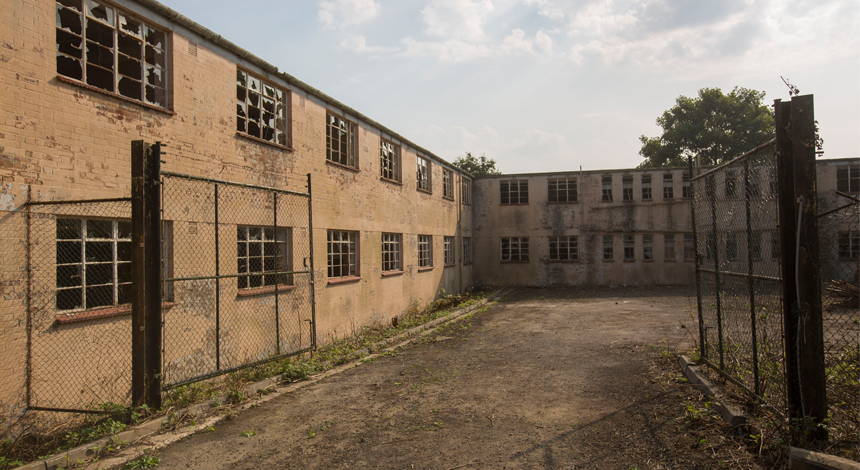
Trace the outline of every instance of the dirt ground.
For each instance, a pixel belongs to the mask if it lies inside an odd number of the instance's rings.
[[[160,469],[352,468],[419,469],[671,469],[760,468],[742,442],[706,406],[697,391],[679,379],[679,368],[660,349],[683,350],[692,346],[691,336],[681,325],[694,329],[695,291],[690,288],[519,288],[485,311],[451,325],[427,339],[244,412],[205,433],[199,433],[159,451]]]

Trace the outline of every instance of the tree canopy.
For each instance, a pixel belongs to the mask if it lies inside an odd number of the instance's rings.
[[[687,166],[687,156],[698,157],[701,165],[717,165],[730,160],[772,138],[774,134],[772,109],[762,103],[766,92],[736,87],[726,95],[718,88],[704,88],[698,91],[698,97],[690,98],[682,95],[676,99],[676,105],[664,112],[656,121],[663,130],[662,135],[657,137],[640,136],[642,146],[639,153],[646,160],[638,166],[644,168]]]
[[[452,164],[457,167],[468,172],[474,176],[495,175],[501,174],[502,172],[496,168],[496,160],[487,158],[484,154],[478,157],[473,157],[469,151],[463,156],[457,157]]]

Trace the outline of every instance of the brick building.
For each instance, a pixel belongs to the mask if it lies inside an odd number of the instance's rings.
[[[165,142],[163,171],[302,193],[310,173],[314,228],[293,213],[272,226],[268,215],[257,214],[270,203],[239,203],[232,210],[246,218],[212,230],[186,217],[193,202],[209,211],[210,197],[195,188],[165,207],[165,273],[202,270],[216,258],[229,277],[214,289],[226,323],[257,335],[212,336],[203,305],[192,305],[192,289],[165,285],[165,318],[176,319],[189,336],[174,336],[166,329],[165,343],[179,345],[165,352],[165,372],[179,374],[191,367],[210,367],[212,361],[251,363],[271,355],[271,346],[250,347],[248,339],[270,331],[272,322],[245,317],[240,313],[306,302],[310,291],[290,290],[292,279],[265,270],[301,270],[307,263],[296,246],[313,244],[316,335],[321,343],[374,323],[384,323],[416,306],[426,305],[442,292],[460,292],[475,284],[677,284],[694,282],[688,183],[683,170],[624,170],[495,176],[475,179],[382,124],[289,75],[154,0],[18,0],[0,11],[0,78],[2,114],[0,121],[0,290],[0,416],[21,411],[32,398],[54,409],[127,399],[130,330],[127,303],[131,211],[121,204],[108,211],[42,210],[28,222],[22,210],[26,202],[128,198],[131,184],[131,141]],[[847,161],[827,165],[827,181],[836,181],[837,166],[854,192],[858,168]],[[180,247],[211,243],[213,237],[224,243],[222,252],[191,255]],[[58,383],[80,395],[70,403],[51,396]],[[89,384],[121,385],[107,392],[88,390]],[[307,337],[278,336],[277,342],[306,342]],[[79,365],[80,374],[65,376],[66,363]],[[211,283],[199,282],[198,291],[214,292]],[[35,354],[33,348],[50,347],[53,355]],[[118,376],[104,376],[103,370],[120,371]],[[107,341],[116,344],[105,354]]]

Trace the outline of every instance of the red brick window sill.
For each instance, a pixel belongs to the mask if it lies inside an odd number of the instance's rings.
[[[88,90],[108,96],[152,110],[158,111],[172,116],[177,114],[174,111],[154,105],[126,97],[117,93],[111,92],[64,76],[58,75],[56,78],[60,81],[87,89]]]
[[[292,285],[285,284],[281,284],[276,286],[269,286],[254,288],[245,289],[241,289],[237,291],[237,297],[251,297],[273,293],[277,290],[278,292],[282,292],[289,291],[296,289],[296,286]]]
[[[401,270],[397,270],[393,271],[386,271],[382,272],[382,277],[387,277],[403,275],[405,271]]]
[[[263,139],[243,132],[237,131],[236,135],[249,140],[284,150],[291,152],[295,151],[293,148],[276,143],[269,141]]]
[[[361,277],[355,276],[347,277],[331,279],[328,280],[326,284],[330,285],[344,284],[349,283],[361,281]]]
[[[92,309],[57,315],[55,319],[57,324],[61,325],[99,319],[109,318],[114,317],[131,314],[132,308],[131,304],[121,305],[122,306]],[[177,305],[175,302],[162,302],[162,308],[166,309]]]
[[[420,267],[418,268],[418,272],[422,272],[429,271],[433,270],[435,268],[432,266],[427,266],[425,267]]]

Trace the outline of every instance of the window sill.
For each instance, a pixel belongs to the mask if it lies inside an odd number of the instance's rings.
[[[652,259],[643,259],[642,262],[645,263],[652,263],[656,260]]]
[[[638,260],[632,259],[624,259],[623,261],[626,263],[634,263]]]
[[[427,266],[423,267],[419,267],[418,269],[418,272],[424,272],[433,270],[435,268],[432,266]]]
[[[443,194],[443,199],[446,200],[453,202],[455,201],[453,197],[445,196]]]
[[[630,204],[635,202],[634,200],[630,199],[626,199],[622,200],[623,203],[627,203]]]
[[[545,261],[548,263],[555,264],[578,264],[580,260],[576,259],[574,260],[549,260]]]
[[[326,164],[349,171],[356,173],[359,173],[360,171],[358,168],[349,166],[342,164],[326,159]]]
[[[356,282],[360,281],[362,277],[354,276],[346,277],[330,279],[327,281],[327,285],[331,285],[344,284]]]
[[[527,203],[500,203],[500,206],[526,206],[530,204],[526,202]]]
[[[390,179],[384,177],[380,177],[380,180],[384,182],[400,186],[403,186],[403,183],[399,181]]]
[[[503,264],[526,264],[530,262],[530,260],[520,260],[516,261],[508,260],[510,261],[501,260],[500,262]]]
[[[400,270],[395,270],[397,271],[383,271],[381,275],[383,276],[381,277],[390,277],[402,275],[404,274],[404,271]]]
[[[417,188],[417,191],[425,193],[429,195],[432,195],[432,191],[427,190],[422,188]]]
[[[643,198],[641,201],[642,202],[653,202],[653,199],[650,198],[646,199]]]
[[[614,259],[603,259],[602,261],[607,263],[612,262],[614,262]]]
[[[463,262],[462,264],[465,266],[471,265],[474,263],[470,261],[471,262]]]
[[[133,104],[173,116],[177,114],[174,111],[154,105],[153,105],[126,97],[117,93],[108,91],[61,75],[57,75],[57,79],[62,82],[81,87],[91,91],[115,98]]]
[[[611,203],[614,201],[612,200],[606,200],[604,199],[599,202],[604,203]]]
[[[446,264],[442,267],[444,268],[455,267],[458,265],[455,263],[453,264]]]
[[[293,148],[265,140],[249,134],[237,130],[236,135],[238,136],[259,143],[267,145],[284,150],[291,152],[295,151]]]
[[[237,292],[237,297],[251,297],[268,294],[275,293],[276,291],[280,293],[281,292],[290,291],[296,289],[296,286],[287,284],[280,284],[282,285],[260,287],[256,288],[240,289]]]
[[[463,202],[462,205],[465,206],[470,206],[472,205],[471,202]]]
[[[675,198],[663,198],[662,201],[665,202],[674,202],[675,200]]]
[[[57,315],[55,319],[57,324],[61,325],[99,319],[109,318],[114,317],[131,314],[132,310],[132,306],[129,304],[122,306],[92,309]],[[162,309],[170,308],[178,304],[174,302],[162,302]]]

